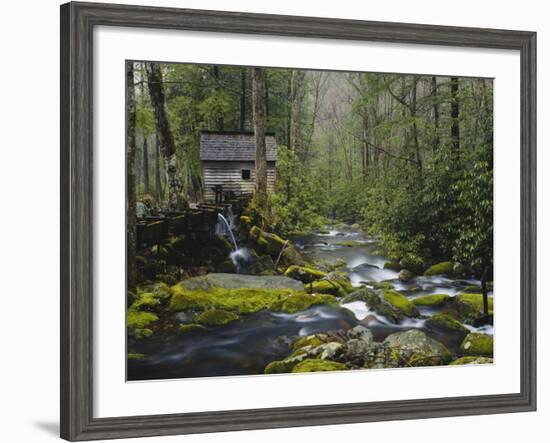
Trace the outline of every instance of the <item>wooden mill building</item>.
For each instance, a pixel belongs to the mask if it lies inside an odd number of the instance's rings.
[[[253,192],[255,187],[255,144],[253,132],[202,132],[200,140],[200,157],[203,168],[204,190],[204,200],[209,201],[219,201],[222,196],[247,194]],[[277,153],[277,145],[273,133],[267,133],[266,138],[267,178],[268,192],[273,192],[275,184]]]

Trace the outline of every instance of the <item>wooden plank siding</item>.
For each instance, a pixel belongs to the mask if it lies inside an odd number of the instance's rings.
[[[215,196],[214,189],[216,185],[222,185],[222,192],[226,192],[231,191],[237,194],[244,193],[253,193],[255,185],[255,165],[253,161],[245,162],[221,161],[203,161],[204,199],[207,200],[214,200]],[[275,162],[268,162],[267,177],[268,192],[274,192],[276,175]],[[250,170],[250,180],[242,180],[242,170]]]

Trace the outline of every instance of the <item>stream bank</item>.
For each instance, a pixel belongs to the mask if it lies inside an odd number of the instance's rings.
[[[377,241],[357,228],[343,225],[285,240],[247,224],[247,220],[240,220],[241,234],[254,248],[231,252],[233,264],[244,273],[262,273],[254,276],[233,273],[209,274],[184,280],[174,285],[158,283],[143,289],[129,309],[129,323],[131,334],[129,341],[128,380],[136,380],[348,369],[420,366],[492,362],[492,325],[474,325],[481,312],[478,280],[446,274],[406,275],[377,251]],[[287,276],[266,275],[282,273]]]

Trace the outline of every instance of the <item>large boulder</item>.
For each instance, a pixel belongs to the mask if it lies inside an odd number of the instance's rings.
[[[463,338],[469,334],[469,330],[461,323],[449,315],[444,313],[439,313],[441,314],[436,314],[429,318],[426,322],[427,327],[447,333],[453,334],[459,337]]]
[[[293,279],[298,280],[304,283],[309,283],[313,281],[322,279],[328,275],[323,272],[315,269],[303,266],[291,265],[285,272],[285,276]]]
[[[454,271],[454,263],[450,261],[446,261],[448,262],[443,262],[435,264],[429,267],[424,273],[425,276],[444,275],[452,275]]]
[[[412,280],[415,276],[414,273],[406,269],[402,269],[398,274],[398,279],[404,282],[408,282]]]
[[[341,299],[341,303],[344,304],[361,301],[367,304],[369,308],[376,312],[378,314],[388,318],[391,321],[396,322],[403,318],[403,312],[381,298],[377,291],[369,288],[361,288],[347,295]]]
[[[464,339],[460,347],[461,352],[466,355],[475,356],[486,356],[493,357],[493,338],[492,336],[480,333],[469,333]]]
[[[395,291],[387,290],[389,291],[384,291],[384,300],[391,305],[396,309],[400,311],[406,316],[411,317],[416,317],[420,315],[415,305],[406,297],[400,293]]]
[[[356,339],[364,342],[368,345],[372,344],[373,340],[373,335],[371,330],[361,325],[358,325],[353,328],[349,329],[346,334],[349,339]]]
[[[182,289],[193,290],[201,289],[206,290],[214,287],[226,289],[238,289],[242,288],[259,289],[288,289],[300,291],[304,291],[305,289],[303,284],[295,279],[283,276],[260,276],[236,274],[224,273],[212,273],[203,276],[195,277],[182,281],[178,284]]]
[[[352,362],[354,365],[362,366],[370,349],[371,349],[371,345],[369,342],[359,339],[351,339],[346,342],[344,356],[346,361]]]
[[[384,345],[390,349],[390,365],[394,364],[398,366],[430,366],[441,365],[449,363],[451,359],[451,354],[444,345],[429,337],[423,331],[412,329],[407,331],[393,333],[384,340]]]
[[[412,303],[418,306],[433,307],[442,305],[448,302],[452,299],[449,295],[445,294],[434,294],[430,295],[422,296],[416,298],[412,300]]]
[[[482,294],[468,293],[461,293],[454,297],[453,301],[456,307],[458,314],[463,322],[472,323],[477,319],[483,316],[483,298]],[[489,315],[493,314],[493,297],[488,297]]]

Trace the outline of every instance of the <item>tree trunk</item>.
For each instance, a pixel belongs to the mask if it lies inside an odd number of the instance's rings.
[[[246,67],[241,70],[241,82],[240,105],[240,131],[243,132],[245,131],[245,126],[246,104]]]
[[[127,254],[126,258],[127,274],[127,292],[135,292],[136,288],[137,273],[136,264],[136,249],[137,245],[136,224],[136,188],[135,165],[136,137],[135,138],[136,116],[136,107],[133,62],[127,62],[127,119],[126,138],[127,144],[126,149],[127,175],[126,179],[127,195],[127,206],[126,210],[127,224]]]
[[[148,149],[148,145],[147,136],[144,132],[143,137],[143,174],[144,192],[148,195],[150,190],[149,183],[149,166]]]
[[[253,111],[253,116],[255,143],[256,152],[255,161],[255,172],[256,178],[255,189],[258,202],[264,209],[267,202],[267,167],[266,148],[265,131],[266,121],[264,97],[265,99],[264,80],[263,68],[252,68]]]
[[[363,182],[367,182],[366,181],[368,175],[369,167],[369,156],[368,133],[368,120],[365,114],[363,117],[363,125],[362,132],[363,140],[362,159],[363,165],[362,163],[363,169]],[[367,110],[365,108],[364,113],[366,114]]]
[[[160,169],[160,149],[159,138],[155,134],[155,189],[157,205],[161,203],[163,194],[162,189]]]
[[[168,192],[168,208],[172,210],[180,210],[188,207],[188,203],[183,192],[183,186],[177,170],[176,146],[167,115],[165,103],[165,98],[162,85],[162,75],[159,64],[155,63],[147,63],[148,85],[151,102],[154,112],[157,135],[159,139],[161,152],[165,162]]]
[[[459,79],[454,76],[451,80],[451,132],[452,148],[457,158],[459,157],[460,141],[459,118],[459,103],[458,99],[459,85]]]
[[[433,101],[432,110],[433,108],[434,129],[433,150],[434,152],[439,149],[440,142],[439,127],[439,106],[437,102],[437,77],[432,75],[431,84],[432,89],[431,93]]]
[[[481,282],[482,293],[483,303],[483,312],[485,317],[489,317],[489,307],[488,298],[487,279],[488,269],[486,266],[482,273]]]

